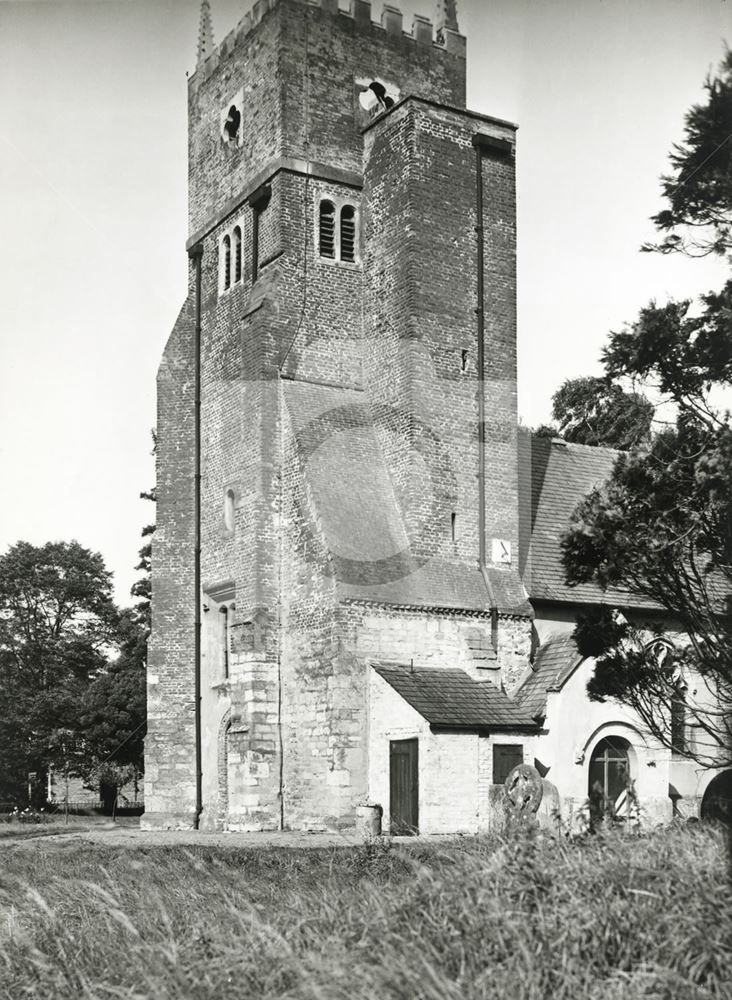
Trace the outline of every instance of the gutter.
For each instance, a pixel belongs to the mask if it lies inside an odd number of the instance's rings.
[[[482,736],[490,736],[503,733],[512,734],[516,733],[523,734],[534,734],[538,727],[538,723],[525,721],[516,723],[466,724],[430,724],[430,731],[436,735],[441,734],[453,734],[476,733]]]
[[[189,259],[195,264],[195,318],[193,343],[194,363],[194,640],[194,711],[195,745],[196,798],[194,821],[194,828],[198,829],[203,808],[202,795],[201,681],[201,473],[201,297],[203,244],[198,243],[188,250]]]

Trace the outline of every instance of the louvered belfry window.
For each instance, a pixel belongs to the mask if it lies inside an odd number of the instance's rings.
[[[335,226],[336,218],[335,207],[332,202],[325,200],[320,203],[319,226],[319,250],[320,256],[335,259]]]
[[[242,235],[240,226],[236,226],[233,231],[234,251],[234,283],[240,282],[242,274]]]
[[[346,205],[341,209],[340,218],[340,258],[342,261],[355,262],[355,211],[354,207],[350,205]]]
[[[223,286],[225,290],[229,288],[231,284],[231,242],[230,237],[226,235],[223,241]]]

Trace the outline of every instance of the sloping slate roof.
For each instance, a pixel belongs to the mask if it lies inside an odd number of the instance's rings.
[[[575,604],[612,603],[630,607],[652,607],[650,602],[619,588],[604,590],[592,583],[570,587],[564,581],[560,541],[569,526],[571,515],[582,498],[609,478],[619,453],[612,449],[573,444],[536,436],[521,428],[519,435],[520,539],[519,563],[523,581],[531,599],[570,602]]]
[[[472,679],[465,671],[455,668],[411,668],[407,666],[373,663],[374,669],[394,690],[431,724],[469,729],[482,728],[506,728],[535,725],[529,714],[488,681],[479,682]]]
[[[289,380],[283,382],[283,391],[302,457],[309,494],[331,556],[339,600],[369,600],[388,604],[488,611],[490,601],[478,567],[436,558],[423,561],[414,559],[363,392]],[[497,569],[489,571],[500,610],[526,614],[531,612],[518,574]]]
[[[524,712],[532,718],[544,717],[546,710],[547,692],[560,690],[575,668],[582,660],[571,633],[551,635],[539,649],[534,660],[533,669],[514,696],[517,703]]]

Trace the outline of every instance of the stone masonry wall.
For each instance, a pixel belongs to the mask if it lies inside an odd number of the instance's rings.
[[[490,681],[499,689],[506,678],[511,678],[528,663],[531,639],[531,623],[529,619],[499,618],[497,658],[492,655],[490,615],[441,611],[437,609],[395,608],[354,602],[345,605],[342,613],[344,638],[359,659],[394,661],[430,667],[455,667],[465,670],[473,679]]]
[[[277,11],[268,14],[252,33],[216,59],[216,69],[207,76],[200,70],[189,79],[189,226],[191,235],[200,230],[228,203],[237,199],[248,181],[257,175],[263,165],[279,155],[282,144],[282,125],[278,63],[280,23]],[[220,118],[239,94],[246,94],[246,100],[242,102],[241,144],[226,142],[222,136]]]
[[[181,828],[193,826],[195,815],[196,775],[194,743],[194,617],[195,613],[193,512],[194,492],[193,441],[194,430],[193,299],[192,290],[169,338],[158,374],[157,445],[157,497],[156,526],[152,549],[152,633],[149,647],[145,789],[146,811],[142,825]]]
[[[283,304],[291,318],[290,334],[280,356],[284,360],[283,371],[286,376],[329,382],[346,386],[358,386],[362,383],[361,360],[363,336],[362,291],[363,279],[360,232],[361,226],[357,226],[356,262],[350,263],[321,258],[318,251],[319,206],[322,199],[330,199],[338,206],[347,204],[355,206],[360,220],[361,191],[355,187],[289,174],[282,179],[283,197],[282,225],[288,236],[288,247],[281,264],[282,270]]]
[[[365,748],[362,737],[366,723],[363,668],[341,640],[336,607],[335,583],[329,565],[329,556],[315,510],[309,502],[306,483],[288,419],[285,429],[287,445],[284,478],[282,590],[282,681],[285,825],[289,828],[304,829],[338,828],[355,824],[355,806],[365,795]]]
[[[274,173],[282,156],[290,162],[326,164],[357,175],[361,172],[362,139],[360,132],[369,117],[358,104],[358,88],[377,78],[391,83],[401,95],[415,93],[458,107],[465,107],[465,40],[449,31],[446,45],[437,45],[422,31],[417,38],[402,32],[402,25],[389,18],[389,28],[371,22],[371,3],[354,0],[350,13],[340,12],[331,0],[315,6],[302,0],[261,1],[255,5],[256,16],[247,15],[189,80],[189,217],[191,234],[207,230],[226,213],[234,210],[246,190]],[[242,101],[241,143],[230,143],[221,138],[221,116],[236,99]]]
[[[283,89],[284,126],[283,153],[300,159],[306,156],[314,162],[334,164],[358,174],[362,168],[362,140],[360,131],[370,118],[358,104],[357,83],[378,79],[390,84],[398,95],[419,94],[427,98],[459,108],[465,107],[465,69],[464,46],[453,52],[426,39],[421,41],[404,32],[401,17],[388,28],[371,21],[371,4],[356,0],[350,16],[343,12],[336,13],[294,0],[282,0],[282,30],[280,71]]]
[[[512,142],[513,127],[411,100],[367,129],[364,164],[364,220],[368,326],[365,377],[373,398],[388,414],[380,426],[382,442],[415,553],[474,563],[478,555],[477,481],[478,459],[476,168],[472,137],[478,130]],[[507,540],[512,549],[514,577],[518,566],[518,503],[515,319],[515,199],[513,158],[486,154],[483,159],[485,250],[485,281],[486,523],[488,559],[493,538]],[[435,503],[442,514],[430,520],[430,510]],[[447,527],[455,516],[455,540]]]
[[[460,285],[463,266],[473,252],[469,137],[474,126],[458,112],[408,109],[408,146],[387,146],[388,169],[376,184],[378,157],[368,159],[370,204],[361,195],[364,113],[357,92],[374,77],[387,82],[398,98],[415,92],[429,99],[465,107],[464,41],[451,31],[439,46],[422,24],[415,37],[404,35],[400,16],[387,10],[382,26],[371,24],[369,3],[354,0],[347,15],[331,0],[314,5],[297,0],[265,0],[189,80],[190,233],[202,246],[201,410],[202,594],[193,594],[193,286],[169,343],[159,377],[158,527],[153,546],[153,633],[150,652],[146,798],[148,825],[186,826],[195,820],[193,652],[196,600],[207,606],[202,664],[203,826],[242,829],[349,824],[366,794],[367,658],[388,646],[392,655],[443,656],[447,665],[466,664],[482,676],[499,662],[509,675],[522,655],[526,620],[502,618],[499,660],[483,668],[487,621],[336,604],[328,552],[309,549],[320,532],[301,523],[309,508],[306,483],[293,451],[279,368],[285,376],[356,387],[362,380],[364,356],[381,365],[374,404],[397,399],[407,412],[420,415],[450,456],[434,483],[444,508],[444,525],[424,543],[425,553],[475,559],[475,390],[471,285]],[[496,239],[486,252],[494,267],[492,344],[508,343],[506,376],[512,369],[512,169],[485,167],[492,206],[485,219]],[[317,257],[316,205],[325,196],[360,206],[358,259],[352,264],[334,264]],[[489,528],[512,540],[511,441],[496,415]],[[410,224],[421,228],[404,244],[404,227],[383,180],[395,174],[399,153],[407,153]],[[399,445],[384,438],[395,484],[419,508],[420,458],[399,459]],[[223,289],[221,248],[236,224],[242,231],[242,275]],[[214,619],[224,601],[230,606],[229,676],[221,677]],[[234,100],[242,106],[241,143],[223,139],[220,118]],[[429,177],[447,155],[457,188],[438,198],[443,175],[431,186]],[[368,247],[369,219],[382,226],[385,245]],[[252,208],[246,198],[265,181],[270,198]],[[510,389],[494,395],[496,414],[513,405]],[[226,491],[234,493],[234,525],[224,521]],[[364,298],[364,265],[374,269],[370,300]],[[447,530],[451,512],[457,512],[458,536],[452,543]],[[398,108],[388,119],[398,135],[405,112]],[[366,144],[391,131],[391,125],[366,132]],[[388,639],[371,641],[371,618]],[[437,254],[445,243],[459,248],[455,258]],[[395,344],[388,342],[386,319],[399,330]],[[466,370],[457,372],[461,349],[469,351]],[[259,242],[254,246],[254,212],[259,212]]]

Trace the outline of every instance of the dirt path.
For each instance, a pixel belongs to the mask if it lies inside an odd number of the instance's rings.
[[[122,826],[110,823],[83,830],[70,830],[66,832],[63,827],[47,834],[30,837],[6,838],[0,841],[0,853],[4,847],[32,846],[40,842],[46,844],[51,840],[62,844],[83,842],[108,846],[144,847],[183,846],[210,846],[236,848],[284,847],[293,848],[353,847],[363,842],[363,837],[352,831],[344,833],[272,832],[250,833],[179,831],[143,831],[136,827]]]

